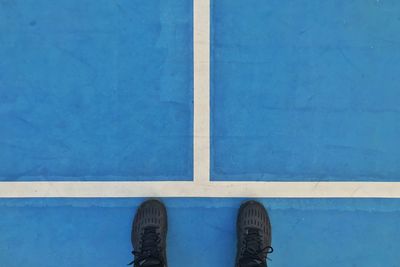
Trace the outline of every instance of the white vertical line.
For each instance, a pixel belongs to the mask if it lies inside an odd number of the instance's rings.
[[[194,61],[194,117],[193,121],[194,125],[194,145],[193,149],[194,157],[194,182],[200,184],[208,183],[210,179],[209,175],[210,171],[210,0],[193,0],[193,25]]]

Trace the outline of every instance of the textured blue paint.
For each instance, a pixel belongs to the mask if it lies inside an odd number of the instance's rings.
[[[134,212],[141,200],[137,199],[71,199],[4,200],[0,201],[0,259],[1,265],[6,267],[29,266],[51,267],[56,266],[94,266],[103,267],[123,266],[131,260],[130,251],[130,227]],[[269,266],[328,267],[355,267],[398,266],[400,259],[399,248],[400,230],[399,226],[400,214],[400,200],[331,200],[263,199],[263,204],[268,205],[273,229],[273,245],[275,249]],[[169,266],[182,267],[186,266],[197,267],[233,267],[235,251],[235,222],[237,209],[242,200],[234,199],[165,199],[169,215],[168,251]]]
[[[192,68],[192,2],[183,0],[114,0],[19,0],[15,1],[0,1],[0,180],[150,180],[188,180],[192,179]]]
[[[192,178],[192,1],[180,0],[16,0],[0,1],[0,180],[163,180]],[[212,8],[212,172],[213,179],[254,180],[394,180],[400,176],[400,151],[397,139],[400,134],[400,18],[400,4],[397,0],[311,1],[214,0]],[[0,266],[62,267],[67,266],[123,266],[130,261],[130,228],[133,214],[142,199],[0,199]],[[273,245],[275,249],[270,266],[321,267],[353,267],[398,266],[400,261],[400,200],[368,199],[262,199],[269,209],[273,227]],[[235,249],[235,218],[241,199],[166,199],[169,215],[169,264],[176,267],[233,266]]]
[[[393,181],[400,178],[400,33],[400,2],[396,0],[378,1],[373,0],[335,1],[305,0],[287,1],[273,0],[269,1],[259,0],[242,1],[238,0],[213,0],[212,8],[212,179],[217,180],[367,180]]]

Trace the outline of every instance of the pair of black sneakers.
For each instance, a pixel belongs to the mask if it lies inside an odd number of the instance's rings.
[[[141,204],[137,211],[133,222],[131,238],[133,249],[134,261],[130,263],[137,267],[167,267],[166,245],[167,227],[167,212],[165,207],[159,200],[149,200]],[[240,206],[237,222],[237,233],[238,237],[236,261],[236,267],[266,267],[267,254],[272,252],[271,241],[271,225],[267,211],[261,203],[254,201],[248,201]]]

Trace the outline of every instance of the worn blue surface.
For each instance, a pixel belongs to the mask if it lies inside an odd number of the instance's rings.
[[[192,70],[192,0],[0,0],[0,180],[192,180]],[[400,4],[397,0],[312,1],[212,0],[212,110],[212,179],[219,180],[394,180],[400,177],[400,154],[398,138],[400,134],[400,18]],[[133,213],[143,199],[0,199],[0,267],[123,266],[131,260],[130,230]],[[398,267],[400,260],[400,200],[368,199],[262,199],[269,209],[272,222],[274,254],[268,266],[325,267]],[[165,199],[169,214],[169,267],[233,266],[235,250],[235,218],[241,199]]]
[[[400,24],[400,2],[396,0],[378,1],[373,0],[333,1],[307,0],[285,1],[275,0],[267,1],[213,0],[212,8],[212,179],[217,180],[365,180],[394,181],[400,177]]]
[[[103,267],[123,266],[131,260],[130,251],[130,227],[134,212],[141,199],[93,199],[55,200],[37,199],[35,200],[0,200],[0,254],[1,266],[7,267],[28,266],[53,267],[76,266],[94,266]],[[399,266],[400,232],[399,224],[400,216],[400,200],[325,200],[271,199],[261,201],[269,207],[272,224],[274,252],[269,266],[284,267],[294,266],[301,267],[370,267],[383,266],[392,267]],[[241,200],[235,199],[166,199],[169,216],[168,253],[169,266],[214,267],[232,267],[236,248],[235,225],[236,213]]]
[[[192,2],[182,0],[120,0],[116,1],[102,0],[19,0],[15,1],[0,1],[0,180],[151,180],[192,180],[192,100],[193,90],[192,65]]]

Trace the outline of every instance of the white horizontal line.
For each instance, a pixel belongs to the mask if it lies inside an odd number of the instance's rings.
[[[178,182],[164,181],[162,182],[0,182],[0,198],[96,198],[113,197],[117,198],[122,197],[212,197],[233,198],[237,197],[268,198],[400,198],[400,182],[211,182],[202,184],[191,182]]]

